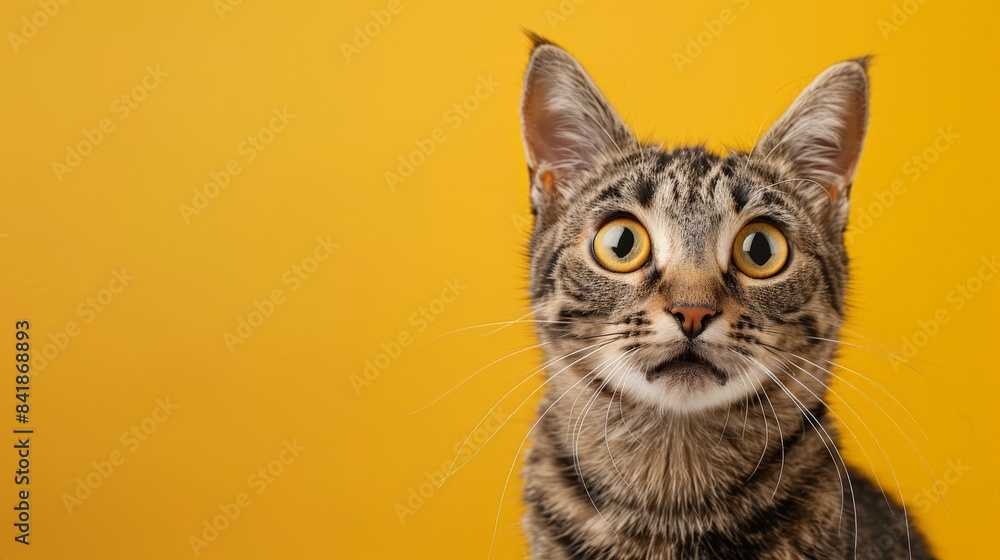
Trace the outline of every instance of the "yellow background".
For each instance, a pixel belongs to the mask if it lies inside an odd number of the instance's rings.
[[[892,463],[900,489],[943,558],[977,558],[995,554],[1000,458],[996,448],[998,279],[976,280],[981,260],[1000,254],[996,224],[1000,195],[995,177],[1000,13],[996,3],[886,0],[824,3],[713,0],[708,2],[412,2],[401,0],[386,24],[370,23],[390,2],[242,2],[223,12],[214,2],[69,2],[15,50],[9,41],[41,8],[38,1],[2,3],[0,166],[0,362],[14,363],[14,321],[30,318],[36,369],[31,391],[31,546],[13,542],[14,371],[0,377],[0,558],[195,558],[190,540],[243,491],[251,501],[198,558],[486,558],[499,509],[494,558],[522,557],[517,467],[501,503],[505,480],[534,415],[536,350],[526,350],[488,368],[438,401],[434,400],[480,367],[535,343],[528,327],[458,329],[525,315],[527,199],[518,110],[520,80],[529,51],[521,27],[549,36],[579,57],[640,136],[668,141],[749,146],[762,122],[769,124],[808,80],[830,63],[873,52],[871,129],[854,190],[850,343],[905,355],[920,373],[858,347],[845,347],[840,362],[885,386],[911,413],[928,438],[893,399],[855,374],[839,371],[879,406],[838,380],[835,409],[862,442],[843,432],[849,459],[865,466],[863,448],[888,491],[898,492],[876,440]],[[277,289],[283,302],[232,353],[223,338]],[[106,118],[115,128],[61,180],[52,168]],[[233,159],[241,169],[201,212],[186,219],[181,211]],[[425,485],[470,434],[474,458],[438,489]],[[434,148],[393,191],[384,176],[429,137]],[[148,67],[167,73],[124,118],[115,100],[141,86]],[[72,320],[80,330],[40,368],[37,357]],[[68,513],[65,500],[88,475],[101,484]],[[258,133],[273,141],[250,162],[240,144]],[[133,451],[121,435],[142,423],[156,429]],[[296,290],[282,278],[292,267],[318,264]],[[280,131],[259,133],[283,107],[294,116]],[[122,268],[135,278],[117,294],[103,293]],[[322,262],[307,261],[326,236],[338,247]],[[366,361],[379,359],[385,370],[358,386]],[[105,478],[94,469],[117,451],[124,460]],[[159,423],[152,419],[159,398],[179,407]],[[948,505],[931,500],[931,474],[940,480]],[[260,492],[259,468],[281,472]],[[100,312],[87,312],[87,300],[111,296]],[[974,297],[957,297],[954,286],[972,282]],[[378,356],[403,339],[399,357]],[[677,67],[690,39],[695,57]],[[503,410],[476,429],[498,400]],[[920,170],[913,157],[935,159]],[[287,442],[305,450],[281,454]],[[901,432],[920,450],[929,472]]]

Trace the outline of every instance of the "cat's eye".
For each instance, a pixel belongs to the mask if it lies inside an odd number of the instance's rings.
[[[761,279],[773,276],[782,270],[787,261],[789,252],[786,237],[774,226],[765,222],[751,222],[742,228],[734,240],[733,251],[733,260],[738,269],[751,278]]]
[[[630,218],[617,218],[606,223],[597,232],[593,242],[593,253],[597,261],[604,267],[611,271],[622,273],[631,272],[640,268],[648,261],[650,253],[650,240],[646,230],[637,220]]]

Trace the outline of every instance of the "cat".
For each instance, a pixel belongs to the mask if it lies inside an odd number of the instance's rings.
[[[544,394],[523,470],[526,513],[522,521],[534,559],[800,558],[928,559],[933,553],[901,503],[842,460],[824,399],[845,309],[847,259],[843,242],[852,184],[866,132],[868,107],[868,57],[838,63],[821,72],[750,151],[717,155],[700,146],[670,150],[638,141],[580,64],[561,47],[530,33],[533,43],[521,104],[534,224],[530,241],[530,296],[535,331],[547,359]]]

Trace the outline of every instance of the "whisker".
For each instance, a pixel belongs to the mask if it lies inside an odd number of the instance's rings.
[[[752,156],[757,147],[758,141],[759,140],[765,123],[770,112],[778,92],[798,80],[794,80],[787,83],[780,87],[774,92],[762,119],[750,150],[745,161],[744,169],[748,168]]]
[[[461,465],[455,467],[458,457],[467,444],[469,440],[479,427],[489,416],[489,411],[476,425],[463,442],[445,475],[438,483],[438,488],[451,476],[456,473],[473,459],[493,438],[506,424],[513,416],[513,412],[501,422],[499,426],[469,458]],[[617,340],[617,339],[591,345],[568,354],[560,359],[564,359],[574,354],[593,348],[592,351],[564,367],[555,374],[550,376],[515,407],[514,412],[518,410],[538,391],[550,381],[567,369]],[[516,389],[532,378],[535,374],[544,368],[539,368],[504,394],[489,410],[491,412]]]
[[[759,468],[766,454],[769,441],[769,431],[767,419],[759,392],[757,392],[756,396],[759,403],[765,430],[765,441],[762,447],[761,455],[751,474],[748,476],[747,481],[750,481]]]
[[[558,320],[526,319],[520,318],[515,320],[505,321],[497,321],[462,327],[437,335],[415,347],[411,351],[411,353],[421,349],[430,344],[444,337],[470,330],[503,325],[509,326],[513,324],[556,324],[577,325],[581,324],[596,325],[617,325],[617,323],[611,322],[584,320]]]
[[[495,543],[498,526],[504,498],[514,469],[526,442],[531,433],[559,401],[577,386],[589,377],[590,373],[584,375],[552,402],[539,416],[529,428],[514,455],[514,460],[513,460],[506,476],[500,499],[496,516],[487,559],[491,558]]]
[[[836,375],[833,371],[812,362],[806,358],[793,353],[785,351],[789,354],[814,366],[824,371],[833,377],[838,379],[852,388],[863,396],[879,409],[879,410],[896,428],[906,440],[917,456],[931,480],[938,494],[947,509],[948,507],[944,495],[939,486],[929,466],[922,455],[919,450],[908,435],[899,425],[891,415],[878,403],[863,391],[845,379],[841,376]],[[841,400],[853,412],[850,406],[841,396],[836,394],[827,385],[827,389]],[[900,500],[903,501],[902,491],[900,489]],[[863,425],[866,423],[859,417]],[[856,412],[854,416],[858,416]],[[904,506],[904,514],[905,512],[905,504]],[[815,379],[815,376],[810,375]],[[892,469],[890,464],[890,471]]]
[[[741,380],[744,385],[744,393],[746,396],[744,403],[745,415],[742,433],[741,434],[741,442],[745,442],[745,437],[749,413],[751,393],[747,385],[747,381],[749,377],[742,369],[739,371],[741,375]],[[751,384],[752,386],[752,379]]]
[[[847,465],[835,443],[831,448],[830,443],[835,441],[811,411],[765,366],[752,358],[734,351],[732,352],[738,356],[757,366],[763,372],[785,393],[806,418],[820,437],[832,459],[836,468],[841,489],[842,503],[839,525],[843,522],[844,499],[844,478],[842,473],[847,472]],[[856,500],[852,482],[848,476],[847,481],[851,497],[854,514],[854,541],[855,556],[857,551],[858,529]],[[838,458],[841,463],[837,464]]]
[[[621,157],[625,157],[625,154],[615,139],[599,120],[594,119],[589,121],[590,124],[596,124],[598,127],[604,134],[614,147]],[[589,110],[577,99],[573,97],[566,98],[578,107],[582,114],[588,114]],[[547,71],[542,70],[549,74],[552,80],[558,82],[558,80]]]
[[[727,428],[732,406],[732,401],[727,406],[727,413],[725,421],[718,440],[711,450],[717,449],[722,442],[724,438],[726,429]]]
[[[556,340],[537,344],[515,351],[493,361],[480,368],[462,380],[447,391],[420,408],[403,415],[404,417],[416,414],[432,406],[443,399],[480,373],[486,369],[504,360],[524,352],[532,350],[561,341]]]
[[[484,334],[477,336],[476,339],[482,339],[508,328],[512,325],[522,321],[526,318],[532,315],[534,311],[529,308],[528,312],[520,317],[496,328]]]
[[[608,404],[605,419],[604,437],[610,459],[615,470],[621,479],[625,483],[627,487],[631,487],[631,483],[623,476],[614,459],[609,440],[608,429],[610,414],[615,395],[617,394],[619,387],[615,386]],[[609,380],[613,379],[619,368],[616,365],[616,369],[609,374]],[[626,356],[635,350],[631,350],[622,354]],[[629,365],[627,359],[621,364]],[[624,398],[624,394],[621,395],[620,400]],[[624,369],[621,374],[624,376]]]
[[[906,529],[908,552],[910,549],[910,538],[908,512],[903,493],[893,466],[887,455],[881,445],[868,426],[857,412],[856,413],[849,403],[827,385],[803,368],[788,359],[788,362],[802,371],[814,379],[826,388],[826,390],[838,398],[858,419],[875,442],[878,448],[890,470],[890,472],[896,485],[903,511],[904,522]],[[872,471],[873,475],[877,475],[874,470],[863,447],[851,428],[831,409],[834,414],[855,438]],[[877,485],[882,493],[890,512],[893,513],[891,504],[880,482],[878,481],[877,476],[873,476]],[[802,382],[793,377],[798,383],[811,392]]]
[[[877,355],[896,362],[915,372],[936,390],[962,418],[970,428],[974,428],[974,425],[948,394],[921,371],[905,360],[890,353],[882,352],[869,347],[840,340],[810,336],[808,338],[836,343],[867,351]],[[864,339],[865,337],[861,336],[846,329],[844,331]]]
[[[926,441],[930,440],[916,419],[906,406],[901,402],[890,392],[882,385],[875,380],[860,373],[848,367],[831,360],[820,358],[823,361],[827,363],[832,367],[838,367],[855,375],[867,381],[876,387],[894,401],[907,415]],[[854,387],[853,385],[844,380],[842,376],[836,376],[850,386]],[[861,393],[878,406],[874,401],[863,392],[859,390],[858,392]]]
[[[619,400],[619,404],[620,416],[622,420],[622,423],[626,430],[635,442],[638,443],[641,448],[646,448],[642,441],[638,438],[634,434],[629,427],[624,415],[624,400],[620,396]],[[631,361],[628,361],[626,367],[631,367]]]
[[[574,465],[577,474],[588,498],[598,514],[608,527],[618,536],[618,532],[610,523],[600,510],[593,498],[587,485],[582,469],[583,468],[579,458],[579,443],[583,430],[587,415],[592,409],[603,389],[609,381],[610,377],[603,381],[585,406],[581,414],[581,418],[577,424],[576,437],[573,446]],[[624,357],[622,353],[619,358]]]
[[[861,422],[870,436],[875,440],[874,435],[854,409],[837,393],[825,383],[810,372],[799,366],[793,362],[776,354],[774,350],[766,346],[763,347],[772,353],[780,360],[795,367],[813,379],[841,401]],[[859,439],[854,432],[834,410],[828,406],[828,410],[833,414],[855,439],[873,475],[875,482],[883,496],[887,504],[891,509],[891,504],[879,480],[868,455]],[[820,399],[818,395],[807,386],[797,379],[791,371],[785,368],[785,371],[791,379],[795,381],[807,391],[815,398]],[[891,471],[892,466],[880,445],[879,448]],[[902,500],[902,494],[900,496]]]
[[[779,447],[781,451],[781,460],[778,477],[774,491],[772,494],[772,502],[776,495],[782,478],[785,459],[784,438],[781,430],[779,418],[767,393],[766,388],[761,387],[761,391],[768,402],[774,416],[776,425],[778,430],[779,440]]]
[[[900,502],[902,503],[904,522],[906,526],[908,551],[910,546],[910,540],[908,514],[903,493],[893,466],[883,448],[866,423],[850,404],[825,383],[810,372],[789,360],[784,360],[821,384],[827,391],[837,397],[860,422],[875,443],[889,468],[899,494]],[[891,513],[892,507],[884,488],[879,480],[866,451],[857,436],[847,423],[831,408],[830,411],[849,432],[858,444],[873,475],[875,482],[883,496]],[[811,394],[819,398],[812,390],[789,372],[791,378],[798,383]]]
[[[780,181],[759,187],[763,190],[771,190],[778,185],[791,182],[800,181],[805,183],[809,186],[813,186],[819,188],[833,201],[833,196],[830,190],[817,181],[812,179],[801,177],[796,177]]]
[[[624,332],[615,332],[589,336],[564,338],[541,343],[515,351],[500,358],[480,368],[462,380],[447,391],[419,409],[407,413],[401,416],[409,416],[420,412],[428,408],[443,399],[486,369],[499,362],[518,354],[548,345],[566,341],[567,340],[588,340],[612,336],[617,336],[625,334]],[[551,364],[545,364],[539,369],[543,369]],[[559,357],[553,360],[558,361]]]

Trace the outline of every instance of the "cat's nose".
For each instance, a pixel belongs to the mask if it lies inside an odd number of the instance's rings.
[[[711,318],[718,314],[717,310],[711,307],[699,305],[678,305],[669,309],[670,314],[676,318],[680,325],[682,330],[687,338],[693,339],[703,332]]]

